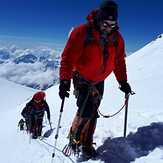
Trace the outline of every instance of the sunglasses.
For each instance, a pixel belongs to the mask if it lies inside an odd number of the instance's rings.
[[[102,23],[102,24],[104,28],[109,28],[107,27],[111,28],[115,28],[117,24],[117,22],[115,21],[108,20],[104,20]]]

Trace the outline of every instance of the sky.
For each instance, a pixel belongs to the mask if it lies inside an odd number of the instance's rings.
[[[98,7],[102,0],[37,0],[0,0],[0,44],[4,42],[10,41],[10,42],[14,41],[21,44],[34,44],[40,42],[49,43],[50,46],[53,46],[53,43],[61,43],[65,44],[67,37],[68,33],[72,26],[76,26],[86,22],[86,17],[89,12],[93,9]],[[131,52],[137,50],[155,38],[158,34],[163,33],[163,23],[162,19],[163,15],[162,11],[163,9],[163,1],[161,0],[150,1],[146,0],[116,0],[119,6],[119,22],[120,30],[125,40],[126,44],[126,51]]]

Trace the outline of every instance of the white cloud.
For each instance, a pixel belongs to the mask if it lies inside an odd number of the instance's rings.
[[[59,51],[58,49],[54,50],[46,47],[31,49],[20,49],[15,47],[17,46],[13,46],[9,47],[1,47],[0,50],[0,54],[1,52],[4,54],[9,54],[11,59],[5,60],[4,59],[4,63],[0,64],[0,77],[2,77],[20,84],[40,89],[45,88],[52,85],[57,81],[58,77],[58,70],[53,67],[48,67],[47,69],[47,62],[39,62],[39,58],[44,56],[45,60],[47,60],[52,61],[59,57]],[[38,57],[38,61],[34,63],[25,63],[21,62],[18,64],[14,63],[14,59],[15,59],[21,56],[27,55],[29,54],[33,55],[37,57]]]

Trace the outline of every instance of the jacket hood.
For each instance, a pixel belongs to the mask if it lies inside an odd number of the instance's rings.
[[[96,18],[97,12],[98,14],[98,9],[94,10],[92,10],[88,15],[86,18],[88,22],[89,23],[94,24]]]

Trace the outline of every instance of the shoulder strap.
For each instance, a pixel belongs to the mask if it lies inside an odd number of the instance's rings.
[[[118,36],[117,32],[115,32],[112,37],[112,40],[115,48],[117,49],[118,47]]]
[[[93,39],[93,33],[92,32],[93,28],[91,24],[88,23],[87,26],[86,31],[86,35],[84,43],[84,49],[92,40],[93,42],[94,37]]]

